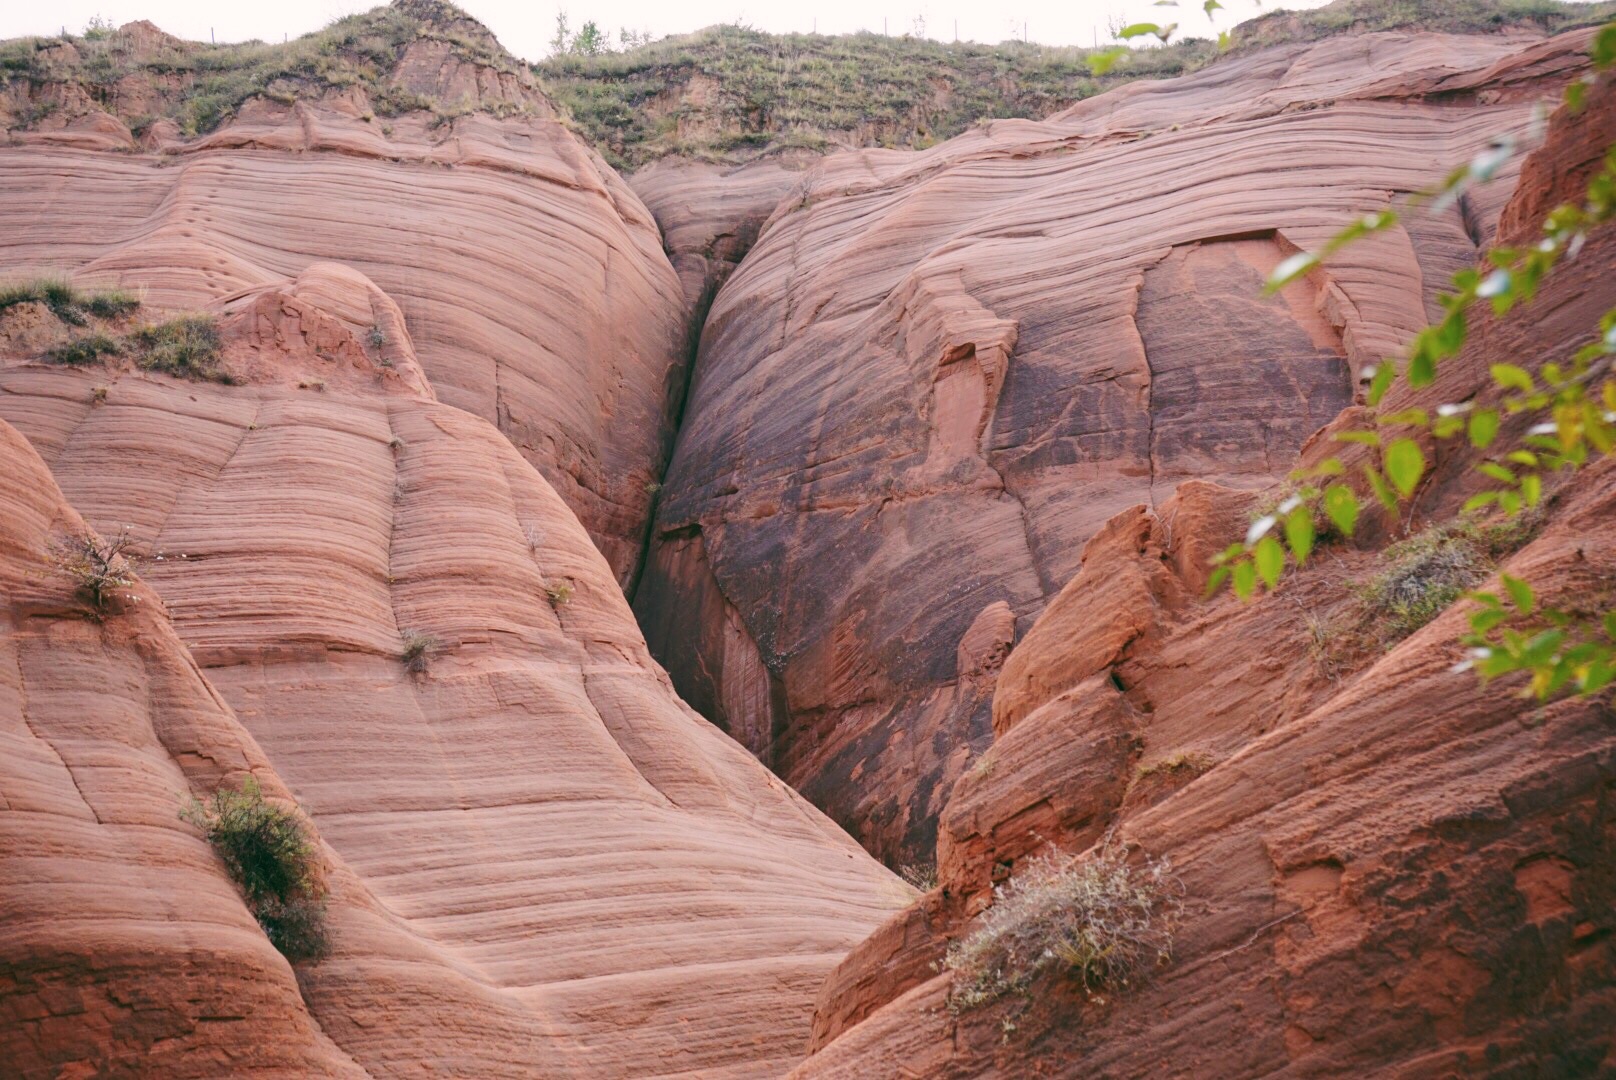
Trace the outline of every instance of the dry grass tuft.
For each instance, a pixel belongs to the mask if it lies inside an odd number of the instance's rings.
[[[977,930],[951,944],[944,962],[954,975],[949,1008],[956,1013],[985,1005],[1007,995],[1027,993],[1036,979],[1048,971],[1064,971],[1090,995],[1125,988],[1170,959],[1173,936],[1181,910],[1181,887],[1164,858],[1131,867],[1121,850],[1108,843],[1087,856],[1051,855],[1029,860],[1007,884],[996,889],[995,903],[980,918]]]

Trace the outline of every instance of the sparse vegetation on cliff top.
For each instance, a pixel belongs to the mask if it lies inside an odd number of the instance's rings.
[[[962,132],[980,120],[1013,117],[1043,118],[1115,85],[1141,78],[1164,78],[1195,70],[1219,57],[1218,44],[1206,39],[1175,39],[1165,46],[1132,50],[1103,76],[1094,75],[1089,60],[1105,50],[1011,42],[989,45],[876,35],[773,34],[725,24],[617,51],[567,52],[534,66],[552,97],[569,111],[578,128],[615,166],[633,168],[666,154],[733,161],[780,149],[879,146],[920,149]],[[1342,0],[1326,7],[1297,13],[1278,11],[1233,29],[1230,53],[1348,33],[1401,29],[1483,33],[1520,27],[1551,31],[1601,22],[1616,4],[1575,4],[1540,0]]]
[[[532,82],[524,65],[507,53],[483,26],[452,5],[435,0],[397,0],[393,4],[336,20],[321,30],[281,43],[208,44],[171,38],[145,23],[114,30],[95,24],[82,35],[0,41],[0,92],[24,83],[31,111],[11,119],[14,126],[31,127],[54,113],[62,101],[72,98],[63,88],[80,87],[98,106],[122,118],[138,134],[155,119],[173,119],[187,135],[213,130],[251,98],[259,95],[285,103],[347,88],[363,89],[374,112],[385,117],[425,109],[443,118],[471,111],[512,112],[521,108],[508,101],[482,98],[448,100],[435,94],[416,92],[394,75],[407,46],[419,41],[443,42],[457,59]],[[144,81],[150,93],[134,95],[154,112],[132,113],[123,106],[130,78]]]
[[[474,110],[505,114],[528,110],[547,93],[614,166],[632,168],[666,155],[741,161],[773,150],[869,146],[925,148],[989,118],[1042,118],[1113,86],[1139,78],[1169,77],[1199,68],[1220,56],[1217,42],[1190,38],[1132,51],[1100,76],[1090,62],[1106,50],[1007,42],[996,44],[948,43],[915,36],[771,34],[731,24],[653,41],[634,34],[628,49],[583,48],[566,51],[530,67],[510,55],[479,22],[442,0],[397,0],[283,43],[216,44],[182,41],[141,23],[115,30],[97,20],[81,34],[0,41],[0,96],[10,91],[12,114],[0,110],[0,126],[32,129],[84,97],[126,122],[137,135],[157,119],[172,119],[188,136],[211,132],[255,96],[285,103],[347,89],[361,90],[374,114],[387,117],[424,109],[442,121]],[[1277,11],[1234,28],[1230,53],[1340,34],[1399,29],[1481,33],[1517,28],[1556,31],[1609,19],[1616,3],[1579,4],[1537,0],[1340,0],[1326,7],[1297,13]],[[412,42],[442,42],[451,57],[522,81],[521,101],[499,96],[447,99],[439,89],[398,77],[398,63]]]

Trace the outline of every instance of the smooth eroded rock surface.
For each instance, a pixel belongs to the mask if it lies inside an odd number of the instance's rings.
[[[1205,554],[1240,534],[1254,494],[1203,483],[1185,486],[1156,512],[1141,506],[1115,516],[1085,547],[1082,566],[1007,660],[997,689],[994,748],[956,786],[943,819],[938,887],[855,949],[820,990],[813,1056],[791,1075],[802,1079],[878,1075],[919,1066],[927,1077],[1068,1076],[1604,1076],[1616,1067],[1616,716],[1609,694],[1523,701],[1519,676],[1486,684],[1459,668],[1470,605],[1460,600],[1403,641],[1354,643],[1350,635],[1364,585],[1389,568],[1381,546],[1404,531],[1370,512],[1352,544],[1330,537],[1309,564],[1253,603],[1201,598]],[[1021,994],[951,1012],[949,971],[928,967],[994,898],[993,887],[1051,848],[1090,856],[1102,845],[1170,862],[1184,904],[1168,960],[1139,979],[1089,995],[1058,965]],[[1616,238],[1604,230],[1550,277],[1535,300],[1501,319],[1475,318],[1466,350],[1441,364],[1435,384],[1417,391],[1400,384],[1383,405],[1388,411],[1462,400],[1498,403],[1488,367],[1502,361],[1534,366],[1580,347],[1615,301]],[[1554,476],[1539,526],[1500,554],[1499,569],[1531,582],[1539,603],[1586,613],[1608,611],[1616,578],[1616,461]],[[1591,124],[1558,116],[1522,174],[1539,178],[1507,210],[1523,231],[1540,224],[1530,209],[1572,198],[1605,148],[1612,99],[1607,85],[1591,106],[1607,118]],[[1444,521],[1488,481],[1472,468],[1483,455],[1461,439],[1445,445],[1409,527]],[[1115,609],[1142,588],[1133,622],[1119,626]],[[1321,441],[1306,451],[1310,463],[1342,446]],[[1498,445],[1525,433],[1519,417]]]
[[[495,423],[573,507],[626,586],[637,573],[653,490],[671,444],[673,397],[682,389],[684,328],[678,279],[663,252],[653,218],[623,181],[554,119],[471,114],[441,123],[425,112],[382,121],[347,99],[281,105],[260,97],[223,127],[197,140],[161,139],[146,152],[107,153],[67,144],[53,132],[0,150],[0,259],[10,276],[69,270],[83,281],[143,290],[154,304],[196,307],[303,272],[312,262],[337,261],[366,273],[397,303],[439,399]]]
[[[1351,218],[1434,182],[1500,134],[1524,130],[1535,106],[1583,63],[1587,35],[1470,37],[1387,32],[1272,49],[1175,80],[1129,84],[1046,122],[998,121],[921,154],[872,150],[829,157],[779,209],[712,305],[636,611],[679,690],[891,864],[928,857],[946,793],[989,739],[993,666],[962,664],[962,643],[990,608],[1007,608],[1004,648],[1077,570],[1083,542],[1114,514],[1138,503],[1158,508],[1190,477],[1255,490],[1288,473],[1305,438],[1352,402],[1359,377],[1428,320],[1445,279],[1491,239],[1513,172],[1442,214],[1375,236],[1273,298],[1260,297],[1261,280],[1294,250],[1315,247]]]
[[[913,895],[833,824],[679,700],[649,656],[611,571],[567,505],[491,424],[425,393],[410,334],[393,336],[380,356],[366,337],[371,313],[399,310],[359,272],[323,264],[294,279],[264,285],[222,305],[224,365],[239,385],[188,382],[140,371],[125,359],[70,371],[12,353],[0,367],[0,416],[28,437],[67,494],[104,535],[128,526],[145,557],[143,575],[194,663],[258,744],[346,869],[345,888],[368,894],[385,927],[335,927],[338,953],[362,953],[354,965],[329,960],[300,975],[306,1008],[339,1050],[374,1075],[777,1076],[805,1054],[814,993],[843,953]],[[58,680],[77,701],[101,701],[100,678],[39,646],[32,685]],[[154,871],[113,848],[101,856],[137,879]],[[65,709],[57,721],[68,740],[96,718]],[[207,863],[205,847],[173,823],[190,861]],[[405,653],[411,639],[424,642],[423,671],[410,671]],[[53,634],[92,634],[80,621],[55,622]],[[172,819],[170,787],[150,795]],[[9,825],[25,837],[32,826],[8,811]],[[48,859],[27,868],[49,880]],[[67,981],[93,988],[93,971]]]

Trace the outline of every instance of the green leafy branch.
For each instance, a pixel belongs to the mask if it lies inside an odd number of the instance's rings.
[[[1375,429],[1337,432],[1336,441],[1364,446],[1374,456],[1357,469],[1369,494],[1393,515],[1416,493],[1429,468],[1421,434],[1440,441],[1464,435],[1478,451],[1492,448],[1506,418],[1522,415],[1533,422],[1518,444],[1493,454],[1476,466],[1494,484],[1465,502],[1463,514],[1492,508],[1511,518],[1542,500],[1545,474],[1579,468],[1616,448],[1616,380],[1611,377],[1616,348],[1615,308],[1601,318],[1598,335],[1565,363],[1545,363],[1536,375],[1515,364],[1494,364],[1489,375],[1502,396],[1497,407],[1467,402],[1443,404],[1433,411],[1415,407],[1377,417]],[[1497,317],[1534,298],[1545,276],[1564,260],[1575,258],[1591,229],[1616,216],[1616,147],[1611,147],[1589,184],[1582,205],[1562,205],[1547,215],[1540,240],[1528,247],[1492,249],[1483,268],[1460,271],[1453,279],[1454,291],[1442,299],[1445,317],[1416,334],[1403,367],[1389,359],[1368,373],[1367,405],[1376,408],[1399,378],[1415,389],[1435,382],[1438,365],[1464,347],[1472,310],[1484,300]],[[1538,607],[1530,584],[1504,574],[1506,598],[1487,591],[1467,594],[1478,605],[1465,640],[1471,652],[1461,667],[1476,670],[1483,680],[1522,670],[1532,675],[1525,693],[1543,699],[1570,687],[1582,695],[1598,691],[1616,679],[1616,611],[1599,615]],[[1214,557],[1208,595],[1228,584],[1242,601],[1254,597],[1260,585],[1275,589],[1288,564],[1304,565],[1327,529],[1352,537],[1364,505],[1341,458],[1331,457],[1292,478],[1302,485],[1273,511],[1254,520],[1245,538]],[[1400,212],[1389,208],[1365,215],[1332,237],[1316,252],[1299,252],[1283,261],[1266,284],[1269,294],[1313,271],[1342,248],[1399,222]],[[1441,207],[1495,174],[1514,151],[1514,143],[1501,139],[1414,201]],[[1597,31],[1592,52],[1596,72],[1616,64],[1615,21]],[[1566,102],[1573,111],[1581,109],[1591,79],[1583,78],[1566,90]]]

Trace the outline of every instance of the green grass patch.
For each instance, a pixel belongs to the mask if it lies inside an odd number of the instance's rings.
[[[212,315],[190,314],[138,328],[129,335],[128,339],[136,353],[136,363],[141,368],[195,381],[234,382],[220,366],[222,340],[217,319]]]
[[[132,312],[140,306],[140,299],[133,293],[123,289],[81,291],[64,278],[41,277],[0,284],[0,314],[18,305],[31,302],[44,304],[61,321],[74,325],[86,325],[88,315],[106,319],[119,318]]]
[[[96,363],[104,357],[118,354],[121,347],[118,340],[105,333],[95,332],[76,337],[47,351],[44,356],[48,362],[59,365],[81,367]]]
[[[1219,59],[1216,42],[1191,38],[1134,50],[1101,78],[1089,68],[1095,50],[1008,41],[993,45],[877,35],[770,34],[740,26],[725,25],[662,39],[620,52],[556,56],[533,66],[554,98],[566,108],[576,126],[615,166],[632,168],[668,154],[719,160],[740,159],[787,147],[879,146],[921,149],[965,131],[979,121],[1009,117],[1042,118],[1104,90],[1136,79],[1170,77],[1196,70]],[[1375,30],[1417,29],[1485,34],[1523,26],[1552,32],[1606,20],[1616,3],[1578,4],[1541,0],[1341,0],[1327,7],[1303,12],[1277,12],[1233,28],[1231,55],[1265,46]]]

